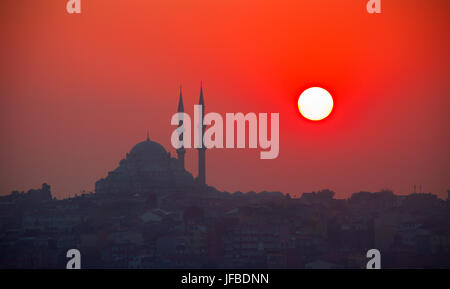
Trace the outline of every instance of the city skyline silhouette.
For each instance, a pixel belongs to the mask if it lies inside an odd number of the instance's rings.
[[[367,0],[243,1],[180,0],[52,1],[1,0],[0,5],[1,20],[0,77],[0,272],[6,269],[180,269],[188,280],[179,282],[178,270],[145,271],[148,281],[154,274],[179,284],[192,283],[193,269],[226,269],[215,276],[231,282],[241,275],[218,276],[239,269],[450,269],[450,87],[448,79],[450,74],[450,0],[410,0],[382,1],[381,13],[372,13]],[[80,2],[81,14],[67,9],[67,2]],[[271,287],[280,287],[272,270],[267,270]],[[297,278],[302,278],[298,270],[279,270]]]

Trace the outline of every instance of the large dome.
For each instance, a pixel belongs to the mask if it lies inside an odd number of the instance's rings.
[[[148,139],[135,145],[130,152],[126,154],[126,158],[122,159],[117,168],[109,172],[106,178],[103,178],[96,182],[96,192],[101,193],[146,193],[183,191],[193,186],[194,184],[192,175],[185,170],[178,159],[172,158],[162,145],[147,138]]]
[[[168,153],[164,148],[163,146],[158,143],[151,141],[148,138],[147,140],[139,143],[134,146],[131,150],[127,157],[132,159],[137,158],[145,160],[150,160],[167,159]]]

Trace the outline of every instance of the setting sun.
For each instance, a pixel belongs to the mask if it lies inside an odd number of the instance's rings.
[[[313,121],[318,121],[323,119],[327,117],[331,112],[333,108],[333,99],[330,93],[326,90],[322,88],[316,87],[312,87],[305,90],[300,96],[298,100],[298,107],[301,114],[306,118]]]

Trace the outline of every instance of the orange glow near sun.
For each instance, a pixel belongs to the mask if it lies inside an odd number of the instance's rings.
[[[333,99],[330,93],[326,90],[322,88],[316,87],[312,87],[305,90],[300,96],[298,100],[298,106],[299,110],[303,117],[313,121],[318,121],[323,119],[327,117],[331,112],[333,108]]]

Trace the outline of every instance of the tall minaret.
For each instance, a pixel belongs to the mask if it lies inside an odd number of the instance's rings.
[[[203,123],[204,114],[205,108],[203,94],[202,85],[202,81],[201,84],[199,104],[200,105],[202,105],[202,111],[201,118],[199,124],[198,124],[202,131],[201,136],[202,138],[200,142],[202,148],[198,148],[198,179],[201,184],[205,184],[206,182],[206,175],[205,154],[206,149],[203,142],[203,137],[205,129],[205,125]]]
[[[178,157],[179,162],[183,169],[185,168],[185,151],[183,139],[184,135],[184,133],[179,136],[179,141],[181,142],[181,146],[180,148],[176,150]],[[182,88],[180,84],[180,93],[178,107],[178,113],[184,113],[184,109],[182,95]],[[180,116],[179,119],[178,123],[180,128],[181,124],[182,126],[184,121],[182,116]]]

